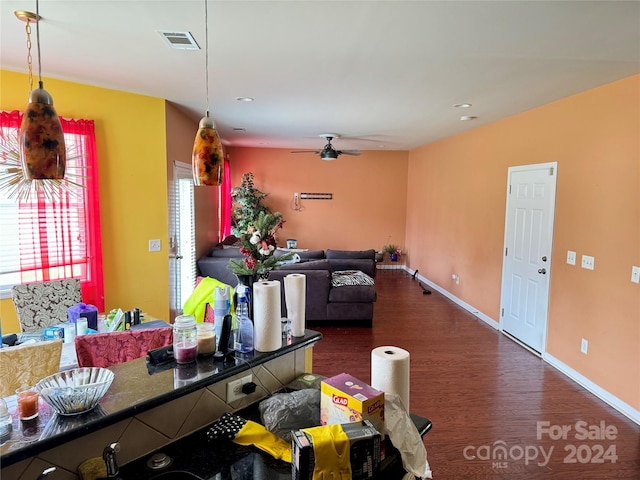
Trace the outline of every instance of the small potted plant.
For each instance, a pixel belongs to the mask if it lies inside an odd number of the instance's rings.
[[[383,247],[383,250],[389,254],[390,256],[391,261],[397,261],[399,257],[400,253],[400,248],[396,245],[392,244],[388,244]]]

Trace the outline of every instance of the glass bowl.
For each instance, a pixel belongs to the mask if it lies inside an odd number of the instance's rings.
[[[108,390],[114,378],[114,373],[106,368],[92,367],[83,367],[57,373],[40,380],[35,387],[46,402],[60,415],[77,415],[91,410],[97,406],[100,400]]]

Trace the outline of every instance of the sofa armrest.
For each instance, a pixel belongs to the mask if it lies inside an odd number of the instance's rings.
[[[198,259],[197,264],[198,269],[201,276],[214,278],[228,285],[235,287],[238,282],[237,278],[233,272],[227,268],[230,258],[228,257],[215,257],[205,256]]]

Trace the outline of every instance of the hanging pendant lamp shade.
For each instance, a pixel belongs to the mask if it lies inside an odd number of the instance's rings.
[[[194,143],[192,161],[194,185],[198,186],[218,186],[222,183],[224,155],[221,142],[216,130],[213,119],[209,117],[208,113],[200,120],[198,129]]]
[[[28,180],[62,180],[65,174],[66,164],[66,151],[63,132],[58,115],[53,105],[53,100],[51,96],[43,87],[41,72],[41,54],[39,28],[40,21],[39,8],[39,1],[36,0],[36,13],[21,11],[16,11],[15,16],[26,23],[28,54],[29,81],[32,86],[32,77],[30,27],[31,22],[35,20],[36,26],[39,86],[30,92],[28,104],[23,117],[19,135],[19,151],[24,178]]]
[[[27,107],[21,125],[19,139],[20,154],[23,170],[23,175],[30,180],[55,179],[60,180],[64,178],[66,165],[66,152],[62,127],[51,96],[42,86],[41,81],[39,87],[30,93]]]
[[[195,138],[192,157],[192,164],[194,185],[199,186],[217,186],[221,185],[223,179],[224,163],[224,154],[221,141],[216,130],[214,122],[209,113],[209,66],[208,57],[209,53],[208,30],[208,0],[204,0],[205,22],[205,71],[206,105],[206,115],[200,119],[198,131]]]

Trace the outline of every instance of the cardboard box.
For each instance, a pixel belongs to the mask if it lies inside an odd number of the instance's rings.
[[[322,380],[321,387],[320,418],[322,425],[339,424],[369,420],[381,435],[385,436],[384,423],[384,392],[375,389],[367,384],[348,374],[343,373],[336,376]]]
[[[379,472],[381,457],[381,434],[373,426],[371,422],[365,420],[360,422],[343,424],[342,427],[350,442],[350,461],[353,480],[364,480],[372,478]],[[299,430],[292,432],[292,480],[312,480],[316,461],[312,437],[303,431]],[[332,460],[324,458],[322,462],[329,462]]]

